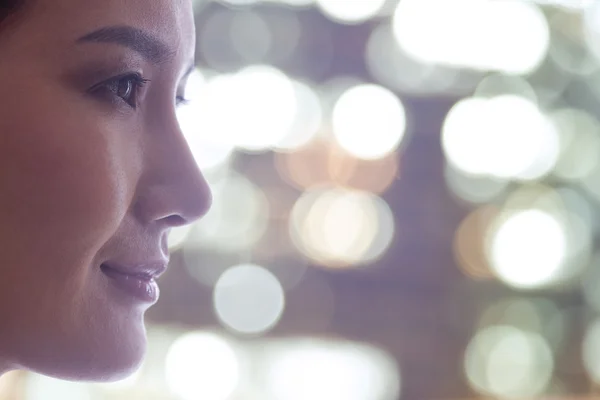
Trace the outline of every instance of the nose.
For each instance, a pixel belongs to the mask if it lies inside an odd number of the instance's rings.
[[[135,207],[138,215],[146,224],[157,222],[168,227],[175,227],[192,223],[207,213],[212,203],[212,196],[211,191],[194,158],[187,142],[180,129],[175,116],[171,122],[171,129],[156,133],[150,133],[145,143],[144,162],[144,169],[138,185],[138,194]]]

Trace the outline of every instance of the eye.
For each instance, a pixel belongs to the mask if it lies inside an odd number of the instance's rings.
[[[126,75],[113,78],[99,85],[103,89],[107,90],[110,95],[125,102],[132,108],[137,108],[138,104],[138,99],[140,91],[149,80],[144,78],[138,73],[131,73]]]

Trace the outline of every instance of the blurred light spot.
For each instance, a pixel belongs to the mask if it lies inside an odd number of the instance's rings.
[[[67,381],[54,378],[35,373],[29,373],[25,383],[25,400],[46,400],[50,398],[65,400],[93,400],[88,386],[84,383]]]
[[[386,3],[386,0],[355,0],[348,2],[349,1],[329,0],[316,0],[316,3],[324,13],[328,17],[335,21],[343,23],[359,23],[376,16]]]
[[[559,150],[558,135],[553,126],[536,105],[521,97],[510,95],[503,95],[487,100],[476,98],[471,98],[460,101],[449,111],[443,126],[442,139],[444,151],[447,158],[456,168],[472,174],[481,175],[488,175],[500,178],[511,178],[527,180],[539,179],[549,173],[557,161]]]
[[[563,70],[573,75],[588,75],[598,70],[599,66],[598,61],[589,51],[585,42],[584,28],[581,19],[581,15],[577,13],[554,13],[551,17],[550,22],[552,28],[552,39],[550,43],[549,55],[553,62]]]
[[[183,245],[192,229],[192,225],[186,225],[182,226],[173,227],[170,231],[168,237],[168,246],[170,251],[174,251],[178,249]]]
[[[365,58],[369,72],[374,78],[387,87],[406,93],[426,94],[437,93],[465,94],[472,91],[470,87],[465,93],[455,88],[461,73],[459,70],[417,60],[408,55],[398,44],[393,35],[391,25],[384,22],[374,29],[369,37],[365,51]]]
[[[526,80],[520,76],[497,73],[490,73],[485,78],[481,79],[476,88],[473,95],[475,97],[491,98],[503,95],[515,95],[527,99],[536,105],[538,102],[538,96],[532,85]]]
[[[248,6],[257,4],[261,2],[261,0],[216,0],[224,4],[232,6]]]
[[[205,101],[204,96],[210,95],[210,87],[206,84],[205,79],[197,68],[189,77],[185,89],[185,96],[191,103],[179,107],[177,111],[177,116],[180,127],[189,145],[195,159],[200,169],[204,171],[221,166],[229,159],[234,149],[234,145],[228,142],[222,140],[218,137],[213,135],[208,124],[211,121],[205,119],[202,108]]]
[[[484,206],[472,212],[462,221],[454,235],[454,254],[458,265],[462,272],[467,276],[474,279],[489,279],[494,277],[485,253],[485,243],[484,239],[488,226],[493,219],[498,214],[498,210],[492,206]]]
[[[302,190],[331,183],[331,178],[329,170],[329,159],[334,146],[330,141],[319,138],[317,138],[305,146],[291,153],[276,153],[274,160],[276,169],[281,178],[294,187]]]
[[[258,152],[268,150],[285,137],[293,126],[297,112],[297,98],[292,81],[283,73],[271,67],[265,66],[249,66],[235,74],[217,76],[208,81],[202,98],[198,105],[199,119],[203,121],[206,130],[213,137],[219,138],[226,143],[230,144],[247,151]]]
[[[478,332],[469,344],[465,356],[465,368],[469,382],[475,390],[483,394],[507,398],[522,398],[541,395],[549,384],[554,366],[552,353],[546,341],[538,334],[523,331],[517,328],[509,326],[493,326]]]
[[[587,372],[592,380],[596,383],[600,383],[600,320],[597,319],[588,326],[583,340],[582,349],[582,354],[583,362]]]
[[[237,53],[241,55],[244,60],[249,63],[255,63],[264,60],[271,48],[273,40],[272,33],[269,26],[261,15],[251,10],[246,10],[243,12],[235,13],[231,22],[230,31],[230,36],[233,47]],[[241,0],[246,2],[249,0]]]
[[[265,232],[268,223],[269,205],[265,195],[260,188],[241,175],[231,172],[228,177],[212,188],[213,202],[211,209],[201,220],[194,224],[192,230],[187,237],[186,246],[209,248],[226,252],[235,252],[251,248],[258,242]]]
[[[561,8],[567,11],[580,11],[585,9],[594,3],[595,0],[527,0],[544,6],[551,6]]]
[[[404,0],[399,3],[393,18],[394,33],[401,46],[410,54],[417,59],[427,62],[444,64],[484,70],[498,70],[510,73],[524,74],[532,71],[540,64],[547,54],[550,38],[548,23],[544,15],[536,5],[519,1],[465,0],[458,2],[449,2],[445,0]]]
[[[510,286],[527,289],[546,285],[551,282],[558,276],[563,264],[567,250],[567,239],[562,225],[555,217],[543,211],[532,209],[516,212],[505,218],[499,218],[498,226],[491,229],[489,257],[492,268],[500,279]]]
[[[0,399],[4,399],[8,400],[17,399],[23,396],[18,396],[21,381],[25,375],[26,371],[20,371],[15,370],[4,373],[0,377]]]
[[[315,137],[321,127],[323,120],[323,111],[320,99],[316,92],[308,85],[297,81],[293,81],[297,106],[294,121],[288,132],[277,141],[273,143],[274,150],[285,151],[293,151],[305,145]]]
[[[515,327],[523,331],[542,334],[543,326],[543,318],[536,305],[533,301],[523,298],[508,298],[493,304],[485,310],[479,321],[479,327],[482,328],[492,327],[496,325],[503,325]]]
[[[166,379],[171,391],[183,400],[227,400],[237,387],[239,383],[241,371],[241,364],[235,350],[227,341],[212,333],[192,332],[179,337],[171,346],[166,357],[165,366]]]
[[[262,333],[274,327],[281,317],[285,306],[284,292],[280,282],[271,272],[257,265],[246,264],[233,267],[224,272],[217,282],[214,289],[214,306],[218,317],[226,326],[238,332],[251,334]]]
[[[461,171],[446,163],[444,171],[445,182],[452,193],[461,199],[473,203],[486,203],[491,201],[505,193],[509,185],[508,179],[502,179],[490,176],[475,175]]]
[[[376,193],[383,193],[392,185],[399,175],[399,154],[395,152],[390,153],[383,158],[367,160],[357,158],[335,144],[327,140],[317,139],[300,149],[292,153],[275,155],[275,166],[280,176],[293,186],[302,189],[331,184]]]
[[[296,7],[307,7],[312,5],[317,1],[315,0],[280,0],[278,1],[284,4]]]
[[[589,5],[583,9],[583,29],[584,39],[588,49],[597,60],[600,60],[600,4],[596,1],[592,1]]]
[[[270,394],[277,399],[296,400],[394,400],[400,397],[400,374],[394,360],[387,354],[380,350],[370,346],[350,343],[322,342],[305,340],[298,343],[291,342],[278,345],[268,354],[264,364],[267,369],[266,376],[266,385]]]
[[[373,193],[383,193],[390,187],[398,177],[399,173],[399,155],[396,153],[391,153],[383,158],[371,160],[367,160],[357,159],[343,151],[332,151],[329,158],[328,171],[330,175],[331,181],[338,185]]]
[[[396,149],[405,135],[406,125],[406,114],[403,105],[396,95],[387,89],[376,85],[369,84],[356,86],[349,89],[340,96],[334,108],[332,118],[332,126],[335,137],[342,148],[357,157],[367,159],[374,159],[383,157]]]
[[[592,173],[599,166],[598,157],[600,153],[600,124],[596,118],[585,111],[576,109],[565,109],[554,112],[550,116],[551,120],[555,126],[556,130],[559,134],[560,144],[560,155],[553,173],[560,178],[570,180],[583,180]]]
[[[377,196],[369,193],[338,188],[321,191],[306,192],[298,201],[293,208],[290,224],[290,233],[294,242],[303,253],[310,258],[330,267],[345,267],[353,265],[360,265],[371,262],[379,258],[387,249],[391,243],[394,233],[394,218],[391,210],[385,201]]]
[[[582,277],[581,282],[582,291],[587,305],[597,312],[600,312],[600,254],[596,253],[592,258],[588,269]]]
[[[576,280],[588,265],[593,247],[593,233],[589,216],[585,209],[585,203],[574,191],[563,188],[556,188],[539,184],[530,184],[515,188],[504,201],[504,209],[509,210],[537,210],[553,217],[559,225],[565,239],[565,252],[559,268],[549,281],[541,286],[567,286],[576,284]],[[541,258],[537,261],[536,266],[543,262]],[[533,266],[528,269],[533,271]],[[504,220],[500,219],[500,223]]]

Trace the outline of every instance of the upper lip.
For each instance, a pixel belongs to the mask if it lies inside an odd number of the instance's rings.
[[[126,275],[137,276],[154,279],[158,278],[166,271],[169,260],[167,259],[159,259],[161,260],[135,262],[131,262],[109,261],[102,263],[101,267],[109,268]]]

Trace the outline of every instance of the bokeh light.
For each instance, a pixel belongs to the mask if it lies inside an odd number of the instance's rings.
[[[188,234],[185,245],[191,248],[202,247],[224,252],[234,252],[249,249],[258,242],[264,233],[267,226],[269,213],[269,204],[263,191],[243,175],[231,172],[219,182],[212,186],[213,205],[205,217],[193,226],[192,231]]]
[[[558,177],[567,180],[585,180],[585,177],[591,175],[598,166],[598,154],[600,154],[600,124],[595,117],[583,110],[573,109],[562,109],[550,114],[551,120],[555,126],[560,138],[560,156],[552,174]]]
[[[469,344],[465,356],[465,369],[470,384],[480,393],[505,398],[523,398],[540,395],[548,385],[553,371],[554,365],[552,353],[546,341],[538,334],[524,331],[515,327],[498,325],[486,328],[476,334]]]
[[[491,230],[489,249],[489,259],[493,270],[500,279],[513,287],[527,289],[546,285],[558,277],[564,262],[567,250],[567,240],[565,230],[556,217],[540,210],[531,209],[515,212],[499,218],[499,222]]]
[[[395,36],[401,46],[415,58],[430,63],[437,63],[476,69],[501,71],[518,74],[524,74],[532,71],[541,63],[548,51],[550,37],[548,23],[543,13],[535,4],[514,0],[499,1],[487,0],[465,0],[458,2],[450,2],[442,0],[404,0],[399,3],[393,20]]]
[[[379,11],[381,11],[387,0],[355,0],[351,2],[341,2],[338,0],[316,0],[316,3],[325,14],[326,15],[336,21],[344,23],[359,23],[377,15]]]
[[[544,114],[529,100],[515,95],[502,95],[490,99],[470,98],[458,102],[449,113],[443,125],[442,141],[445,154],[450,163],[456,168],[474,175],[488,175],[499,178],[509,178],[525,180],[538,179],[548,174],[556,163],[559,152],[559,141],[557,132]]]
[[[406,128],[406,113],[403,105],[396,95],[387,89],[380,86],[370,84],[352,87],[343,93],[338,100],[333,110],[332,123],[333,132],[338,143],[348,152],[360,158],[371,159],[382,157],[396,149],[404,136]]]
[[[600,382],[600,320],[597,319],[590,323],[586,330],[581,351],[583,360],[586,370],[594,382]]]
[[[285,306],[285,297],[283,288],[276,276],[266,269],[257,265],[247,264],[232,267],[224,272],[215,284],[213,295],[216,314],[224,325],[237,332],[251,334],[263,333],[273,327],[281,317]]]
[[[227,400],[236,389],[239,383],[242,370],[242,363],[234,347],[225,339],[213,333],[207,332],[190,332],[180,337],[171,345],[165,361],[166,380],[171,390],[183,400],[194,400],[200,398],[208,400]]]
[[[25,396],[27,400],[46,400],[49,398],[58,398],[68,400],[92,400],[92,395],[88,386],[84,383],[75,383],[34,373],[27,377],[25,388]]]
[[[394,235],[394,227],[393,216],[389,207],[383,199],[369,193],[338,188],[306,192],[296,203],[292,212],[290,227],[290,233],[299,249],[308,257],[326,266],[339,268],[364,265],[380,257],[390,244]]]
[[[454,245],[454,254],[458,265],[466,276],[476,279],[489,279],[495,277],[492,271],[485,253],[485,238],[488,227],[498,213],[497,207],[489,206],[484,206],[470,213],[460,224],[455,234]]]
[[[292,346],[282,347],[274,350],[267,357],[267,380],[266,385],[270,394],[276,399],[297,400],[394,400],[398,398],[400,391],[399,371],[397,365],[378,349],[368,346],[351,343],[322,342],[305,340]]]

